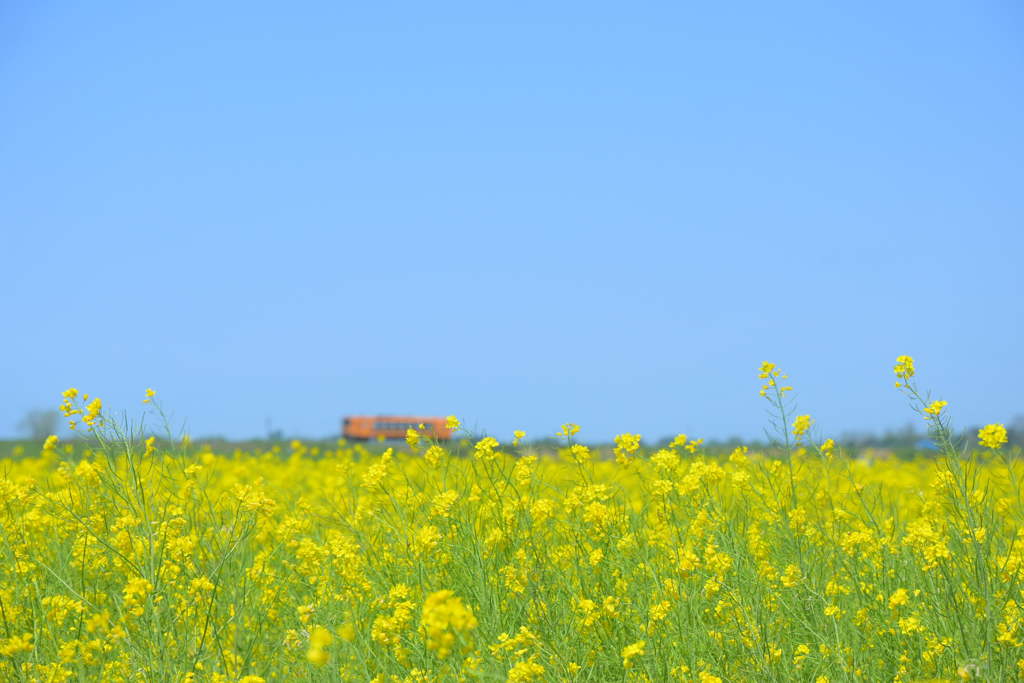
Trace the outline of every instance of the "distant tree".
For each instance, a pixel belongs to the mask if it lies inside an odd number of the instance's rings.
[[[57,431],[59,423],[59,415],[57,411],[53,410],[37,410],[30,410],[21,420],[18,424],[19,431],[26,434],[31,439],[37,441],[43,440]]]
[[[1024,415],[1018,414],[1013,417],[1010,422],[1007,426],[1011,430],[1024,432]]]
[[[1011,444],[1024,445],[1024,415],[1016,415],[1007,426],[1009,430],[1009,440]]]

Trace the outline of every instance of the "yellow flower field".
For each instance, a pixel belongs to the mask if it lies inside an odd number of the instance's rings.
[[[790,414],[784,376],[770,362],[761,366],[762,393],[778,411],[779,446],[769,452],[706,453],[701,442],[681,435],[663,450],[644,451],[638,435],[623,434],[607,452],[582,445],[576,425],[563,427],[561,450],[544,452],[485,436],[438,445],[415,433],[394,451],[341,442],[329,449],[295,442],[286,450],[215,453],[187,442],[148,439],[105,417],[102,403],[68,391],[63,410],[91,439],[66,445],[51,437],[40,452],[0,462],[0,679],[14,681],[670,681],[1008,680],[1024,673],[1024,603],[1021,598],[1021,464],[1005,446],[1006,429],[991,424],[961,452],[951,438],[946,403],[927,400],[915,388],[913,359],[900,356],[896,377],[943,451],[937,456],[871,462],[850,457],[832,439],[817,439],[811,416]]]

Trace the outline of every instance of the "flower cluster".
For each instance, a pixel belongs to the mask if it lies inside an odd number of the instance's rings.
[[[892,370],[901,381],[896,383],[896,387],[900,387],[904,383],[908,382],[915,374],[915,363],[913,357],[906,355],[901,355],[897,357],[897,361]]]
[[[978,435],[979,444],[990,449],[998,449],[1008,441],[1006,427],[1001,424],[990,424],[979,430]]]
[[[464,638],[473,630],[477,628],[478,623],[472,611],[450,590],[442,590],[430,594],[426,599],[423,606],[420,628],[426,642],[427,649],[436,653],[439,659],[444,659],[453,653],[458,638]],[[469,649],[470,645],[466,643],[464,648]]]

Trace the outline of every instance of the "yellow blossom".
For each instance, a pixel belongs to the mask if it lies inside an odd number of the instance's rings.
[[[627,456],[634,454],[640,447],[641,436],[627,433],[618,435],[614,439],[615,443],[614,454],[616,459],[619,464],[626,464],[628,460]]]
[[[899,588],[889,597],[888,602],[889,607],[893,609],[902,606],[907,605],[909,601],[909,595],[907,590],[903,588]]]
[[[495,449],[500,445],[498,441],[492,437],[488,437],[481,438],[474,446],[474,456],[476,459],[489,460],[494,459],[497,455]]]
[[[1008,441],[1006,427],[1001,424],[989,424],[978,431],[978,435],[979,445],[992,449],[998,449]]]
[[[904,383],[914,376],[915,372],[914,363],[914,359],[907,355],[898,356],[896,364],[893,369],[894,372]],[[896,386],[901,386],[898,382]]]
[[[792,425],[792,434],[799,440],[804,436],[811,426],[813,421],[810,415],[798,415],[795,419]]]
[[[557,436],[571,437],[580,432],[580,428],[577,424],[567,423],[563,424],[560,430],[557,434]]]
[[[101,415],[102,407],[102,403],[101,399],[97,397],[91,402],[87,406],[82,418],[82,421],[89,426],[93,426]]]
[[[422,610],[420,629],[426,642],[427,649],[436,653],[442,660],[451,654],[460,638],[465,639],[471,631],[479,624],[471,609],[464,605],[461,599],[450,590],[441,590],[433,593],[427,597]]]
[[[790,588],[795,586],[802,580],[802,574],[800,569],[797,565],[791,564],[786,567],[786,568],[781,577],[781,582],[785,587]]]
[[[529,659],[516,662],[508,672],[507,683],[529,683],[539,679],[545,672],[545,668],[535,660],[535,656]]]
[[[644,654],[646,642],[642,640],[633,643],[623,648],[621,654],[623,661],[623,666],[628,669],[632,667],[632,660],[636,657]]]
[[[923,411],[925,414],[925,420],[932,419],[939,416],[944,408],[948,405],[947,401],[938,400],[932,402],[925,407]]]

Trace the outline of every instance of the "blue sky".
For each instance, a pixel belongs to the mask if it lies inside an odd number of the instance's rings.
[[[788,369],[801,406],[826,434],[901,426],[913,418],[891,383],[895,355],[915,355],[923,383],[946,399],[958,424],[1008,421],[1024,411],[1022,246],[1024,222],[1024,12],[1016,2],[641,4],[603,3],[45,3],[11,2],[0,8],[0,224],[5,285],[0,291],[0,435],[13,435],[24,411],[57,404],[60,391],[72,384],[136,415],[144,388],[155,388],[176,420],[195,435],[258,436],[268,420],[290,435],[331,435],[343,413],[449,413],[502,438],[518,427],[540,437],[573,420],[594,440],[630,430],[653,438],[681,431],[703,437],[758,436],[765,422],[756,365],[767,358]]]

